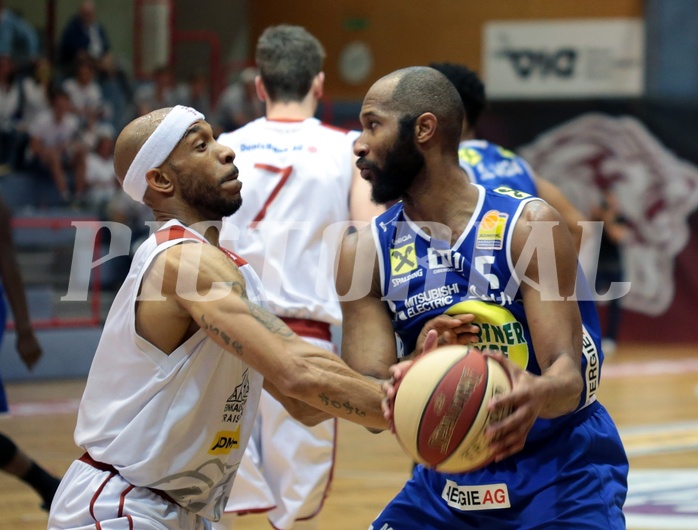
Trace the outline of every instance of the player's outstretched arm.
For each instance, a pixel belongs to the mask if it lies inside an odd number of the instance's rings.
[[[4,287],[14,318],[17,337],[16,344],[17,353],[30,371],[41,357],[43,352],[33,330],[28,308],[25,291],[25,287],[16,255],[12,235],[11,214],[4,202],[0,198],[0,281]]]
[[[164,252],[160,269],[154,266],[148,279],[153,287],[161,283],[165,299],[172,300],[183,316],[193,320],[214,341],[258,371],[284,396],[301,401],[327,414],[372,428],[383,429],[388,426],[381,412],[382,392],[379,385],[349,368],[338,356],[309,344],[298,337],[279,318],[247,300],[243,275],[220,250],[210,245],[189,243],[174,246]]]

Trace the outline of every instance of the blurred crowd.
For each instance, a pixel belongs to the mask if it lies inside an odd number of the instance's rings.
[[[196,70],[184,79],[177,79],[172,68],[167,64],[153,70],[148,79],[133,79],[119,63],[118,56],[111,47],[108,35],[99,20],[92,0],[84,0],[75,14],[62,29],[54,61],[46,56],[37,30],[16,12],[6,8],[0,0],[0,177],[11,174],[25,175],[40,179],[55,188],[59,205],[91,210],[104,219],[138,224],[145,212],[123,194],[115,179],[112,156],[115,138],[121,128],[133,119],[154,109],[179,104],[195,107],[205,114],[217,133],[232,130],[264,114],[263,104],[257,99],[254,86],[256,70],[248,68],[238,73],[216,101],[212,101],[208,74]]]

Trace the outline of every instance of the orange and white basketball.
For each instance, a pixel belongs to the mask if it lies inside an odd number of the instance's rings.
[[[405,451],[414,461],[442,472],[457,473],[472,471],[490,463],[493,457],[485,436],[486,427],[509,414],[493,414],[488,411],[488,403],[495,397],[508,393],[511,389],[511,382],[506,371],[497,360],[485,356],[476,348],[469,346],[446,346],[437,349],[419,358],[407,372],[399,384],[393,405],[394,422],[397,439]]]

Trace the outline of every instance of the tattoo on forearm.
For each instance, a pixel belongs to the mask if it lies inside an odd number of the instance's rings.
[[[252,316],[270,331],[283,337],[289,337],[293,336],[293,332],[277,317],[258,306],[246,300],[244,300]]]
[[[216,336],[220,336],[221,339],[226,346],[232,346],[235,351],[239,356],[243,356],[243,347],[241,343],[233,339],[223,331],[218,328],[207,322],[204,313],[201,315],[202,327],[206,332],[207,331]]]
[[[356,415],[362,417],[366,417],[366,412],[357,408],[347,401],[342,403],[338,401],[333,400],[323,393],[318,396],[325,406],[331,406],[336,409],[344,409],[347,415]]]
[[[203,329],[209,331],[214,335],[219,335],[220,331],[221,330],[217,327],[212,325],[207,322],[206,321],[205,316],[203,313],[201,316],[202,325]]]

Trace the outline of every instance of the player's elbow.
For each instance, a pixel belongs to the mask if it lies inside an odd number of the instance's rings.
[[[331,415],[312,406],[307,403],[309,397],[317,392],[317,379],[311,375],[311,371],[304,361],[299,359],[294,359],[285,364],[283,369],[278,373],[274,384],[281,393],[289,399],[284,405],[291,417],[308,427],[314,426],[330,418]]]
[[[307,427],[313,427],[331,418],[331,415],[323,411],[314,408],[304,403],[297,406],[286,407],[287,412],[288,411],[292,418],[301,423]]]

